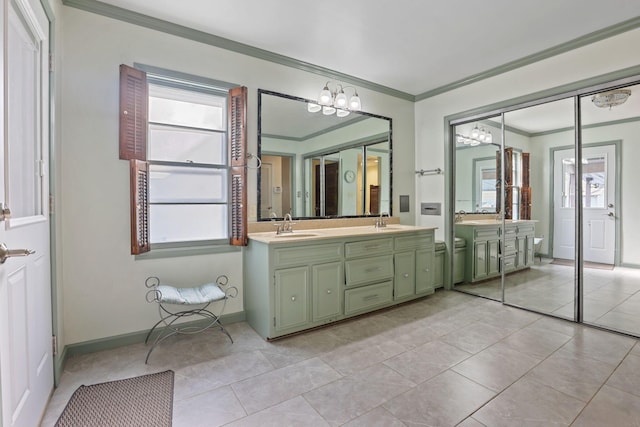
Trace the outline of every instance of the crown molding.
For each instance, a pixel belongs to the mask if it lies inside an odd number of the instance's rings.
[[[135,12],[95,0],[62,0],[63,5],[71,7],[176,36],[278,64],[314,74],[327,78],[345,82],[380,93],[413,102],[419,101],[511,71],[540,61],[635,29],[640,28],[640,16],[619,23],[593,32],[561,44],[490,69],[467,77],[446,85],[415,95],[317,65],[302,61],[205,32],[197,30]]]
[[[366,80],[316,65],[228,39],[142,14],[94,0],[62,0],[63,5],[115,19],[125,22],[209,45],[300,70],[319,75],[324,78],[337,80],[398,98],[413,102],[416,100],[414,95]]]
[[[423,100],[468,85],[532,64],[570,51],[635,29],[640,28],[640,16],[638,16],[614,25],[593,32],[569,41],[496,67],[480,73],[475,74],[457,81],[428,91],[415,96],[415,101]]]

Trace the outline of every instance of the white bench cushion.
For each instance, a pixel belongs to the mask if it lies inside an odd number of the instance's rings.
[[[216,283],[209,283],[197,287],[179,288],[168,285],[162,285],[158,286],[157,290],[159,293],[159,302],[163,303],[189,305],[202,304],[224,299],[226,295],[225,294]]]

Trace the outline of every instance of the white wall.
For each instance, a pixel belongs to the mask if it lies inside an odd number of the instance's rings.
[[[118,159],[118,64],[142,63],[243,85],[249,87],[248,128],[250,152],[255,152],[257,141],[257,89],[261,88],[307,98],[315,98],[326,78],[132,25],[65,6],[60,6],[59,22],[64,22],[58,41],[60,45],[56,70],[58,77],[57,97],[59,102],[56,121],[60,132],[58,212],[60,222],[57,226],[61,301],[64,306],[63,325],[64,345],[149,329],[157,319],[156,307],[145,302],[144,278],[155,274],[168,282],[183,285],[193,285],[212,280],[220,273],[228,274],[231,283],[242,286],[242,255],[233,253],[138,261],[129,254],[129,163]],[[364,111],[393,118],[394,161],[396,165],[411,164],[415,152],[413,103],[359,88]],[[410,194],[413,199],[413,172],[396,167],[394,171],[394,194]],[[249,171],[250,215],[256,217],[256,171]],[[242,311],[242,293],[228,306],[227,313]],[[400,217],[404,223],[412,223],[416,216],[411,212]]]
[[[637,29],[566,53],[454,90],[417,102],[415,106],[416,136],[416,169],[431,169],[439,167],[446,169],[444,150],[445,146],[444,119],[447,116],[585,79],[630,67],[640,65],[640,57],[631,53],[640,43],[640,30]],[[415,178],[417,202],[445,201],[444,186],[444,175],[427,175]],[[442,216],[421,216],[418,210],[413,210],[416,216],[416,224],[440,227],[436,232],[436,238],[444,239],[444,208]]]

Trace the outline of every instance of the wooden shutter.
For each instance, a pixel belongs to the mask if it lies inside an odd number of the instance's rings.
[[[247,87],[239,87],[229,90],[229,96],[228,115],[229,119],[228,130],[230,157],[230,199],[231,207],[230,244],[236,246],[244,246],[248,245],[247,228],[247,172],[246,164],[247,136],[246,127],[247,93]]]
[[[134,159],[130,161],[130,192],[131,198],[130,202],[131,222],[131,254],[139,254],[150,251],[149,234],[149,214],[148,191],[148,183],[149,175],[147,162]]]
[[[133,159],[142,160],[146,160],[148,116],[148,88],[146,78],[146,73],[123,64],[120,67],[120,110],[119,153],[120,159],[129,160]]]

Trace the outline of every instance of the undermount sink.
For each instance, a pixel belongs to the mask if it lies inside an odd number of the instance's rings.
[[[319,235],[315,233],[297,233],[293,232],[291,233],[277,234],[276,237],[279,238],[295,238],[310,237],[314,237]]]

